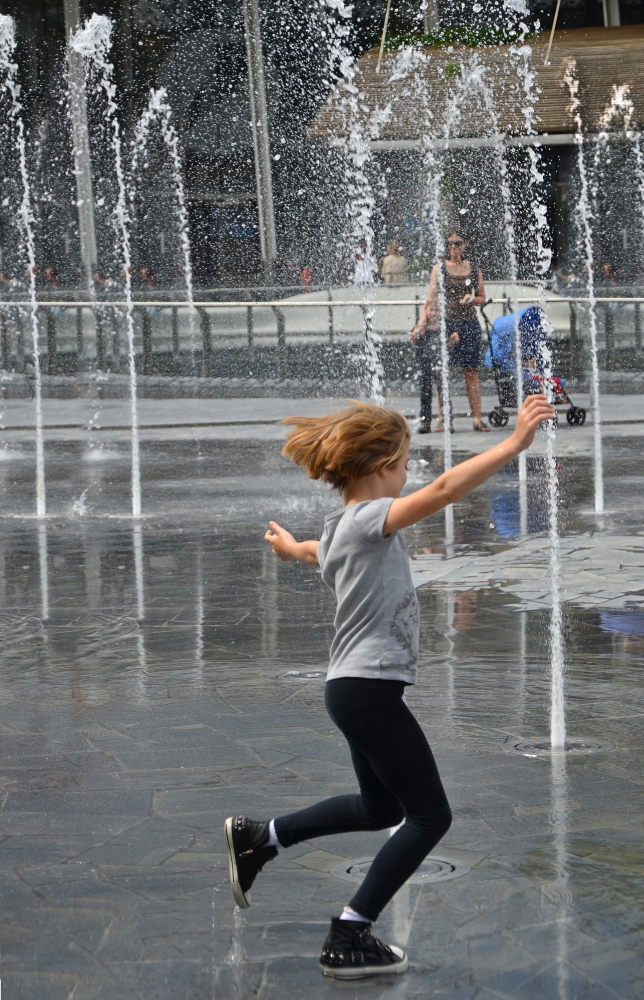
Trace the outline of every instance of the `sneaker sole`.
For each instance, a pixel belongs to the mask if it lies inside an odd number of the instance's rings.
[[[234,898],[237,905],[242,909],[250,908],[250,892],[247,897],[243,891],[239,882],[234,845],[233,832],[233,817],[229,817],[225,822],[224,831],[229,857],[229,877]]]
[[[396,975],[405,973],[408,968],[408,957],[402,950],[394,946],[390,946],[395,953],[401,955],[401,960],[393,965],[365,967],[331,967],[320,965],[321,972],[325,977],[338,979],[349,980],[368,978],[385,975]]]

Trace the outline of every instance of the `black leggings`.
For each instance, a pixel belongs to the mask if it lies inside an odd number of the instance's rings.
[[[404,824],[380,849],[365,879],[348,905],[370,920],[376,920],[384,907],[449,829],[451,822],[451,812],[430,747],[420,726],[403,699],[405,685],[401,682],[358,678],[340,678],[326,682],[325,702],[330,717],[347,738],[361,794],[337,796],[275,820],[275,828],[280,844],[285,847],[316,837],[352,831],[379,830],[395,826],[405,820]]]

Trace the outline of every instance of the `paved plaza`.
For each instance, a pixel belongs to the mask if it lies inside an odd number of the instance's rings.
[[[321,838],[280,853],[256,881],[250,910],[236,910],[228,885],[222,822],[233,812],[265,819],[356,788],[347,748],[323,709],[323,686],[333,619],[333,603],[315,570],[274,560],[261,541],[267,520],[274,517],[300,537],[314,535],[338,499],[280,458],[281,418],[291,412],[325,412],[336,400],[141,401],[143,519],[129,520],[129,446],[121,401],[45,402],[48,519],[35,521],[33,442],[25,403],[6,401],[0,465],[0,671],[1,790],[0,841],[1,981],[6,1000],[311,1000],[450,997],[456,1000],[639,1000],[644,997],[644,858],[642,854],[644,717],[644,531],[641,446],[642,397],[608,397],[603,405],[607,515],[593,515],[592,428],[562,428],[558,437],[568,734],[604,744],[600,752],[551,758],[511,751],[515,742],[548,735],[548,548],[542,441],[531,450],[524,499],[512,465],[454,508],[454,540],[446,545],[443,514],[406,532],[422,606],[419,684],[407,694],[434,750],[454,814],[454,824],[434,855],[454,865],[460,877],[405,885],[378,921],[377,934],[408,949],[411,970],[394,982],[325,982],[316,966],[328,923],[354,892],[340,874],[377,851],[387,833]],[[414,437],[409,485],[417,487],[441,471],[441,437]],[[469,433],[464,415],[453,438],[457,458],[500,438]],[[401,399],[394,404],[412,414],[417,401]]]

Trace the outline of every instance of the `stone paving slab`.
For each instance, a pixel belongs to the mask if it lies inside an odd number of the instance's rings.
[[[588,608],[644,608],[644,537],[611,535],[562,538],[560,544],[561,574],[561,596],[563,600]],[[521,599],[517,609],[534,610],[551,607],[549,549],[549,538],[531,536],[513,547],[495,554],[446,558],[441,554],[416,554],[412,559],[412,575],[416,587],[442,583],[458,591],[494,586]]]
[[[281,441],[289,430],[278,422],[291,414],[322,415],[346,404],[346,400],[337,398],[210,399],[139,400],[140,437],[143,442],[184,441],[199,439],[205,442],[228,441]],[[43,407],[47,442],[85,441],[97,460],[109,458],[109,447],[128,445],[130,438],[130,410],[128,400],[44,400]],[[607,439],[638,438],[644,434],[644,395],[624,395],[606,394],[602,399],[602,436]],[[0,458],[19,460],[21,453],[16,446],[32,444],[34,412],[32,404],[19,400],[8,400],[0,420],[7,447]],[[507,428],[493,430],[488,434],[475,433],[466,414],[469,406],[466,397],[454,397],[455,412],[453,446],[456,452],[480,453],[510,432],[513,424],[513,416]],[[589,398],[587,394],[576,394],[575,403],[589,409],[585,427],[568,427],[562,410],[556,442],[556,456],[593,455],[593,432]],[[412,397],[391,397],[387,402],[411,418],[418,414],[418,401]],[[412,446],[441,451],[443,447],[442,434],[419,435],[415,432]],[[545,438],[540,434],[530,450],[531,455],[545,454]],[[497,404],[496,397],[483,397],[484,415]],[[112,459],[122,456],[115,452]]]

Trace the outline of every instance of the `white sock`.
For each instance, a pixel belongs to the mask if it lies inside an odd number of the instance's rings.
[[[340,917],[341,920],[355,921],[360,922],[370,923],[369,919],[361,915],[346,905]]]
[[[278,849],[282,847],[278,839],[275,828],[275,821],[276,820],[272,819],[269,824],[269,836],[268,847],[274,847]]]

